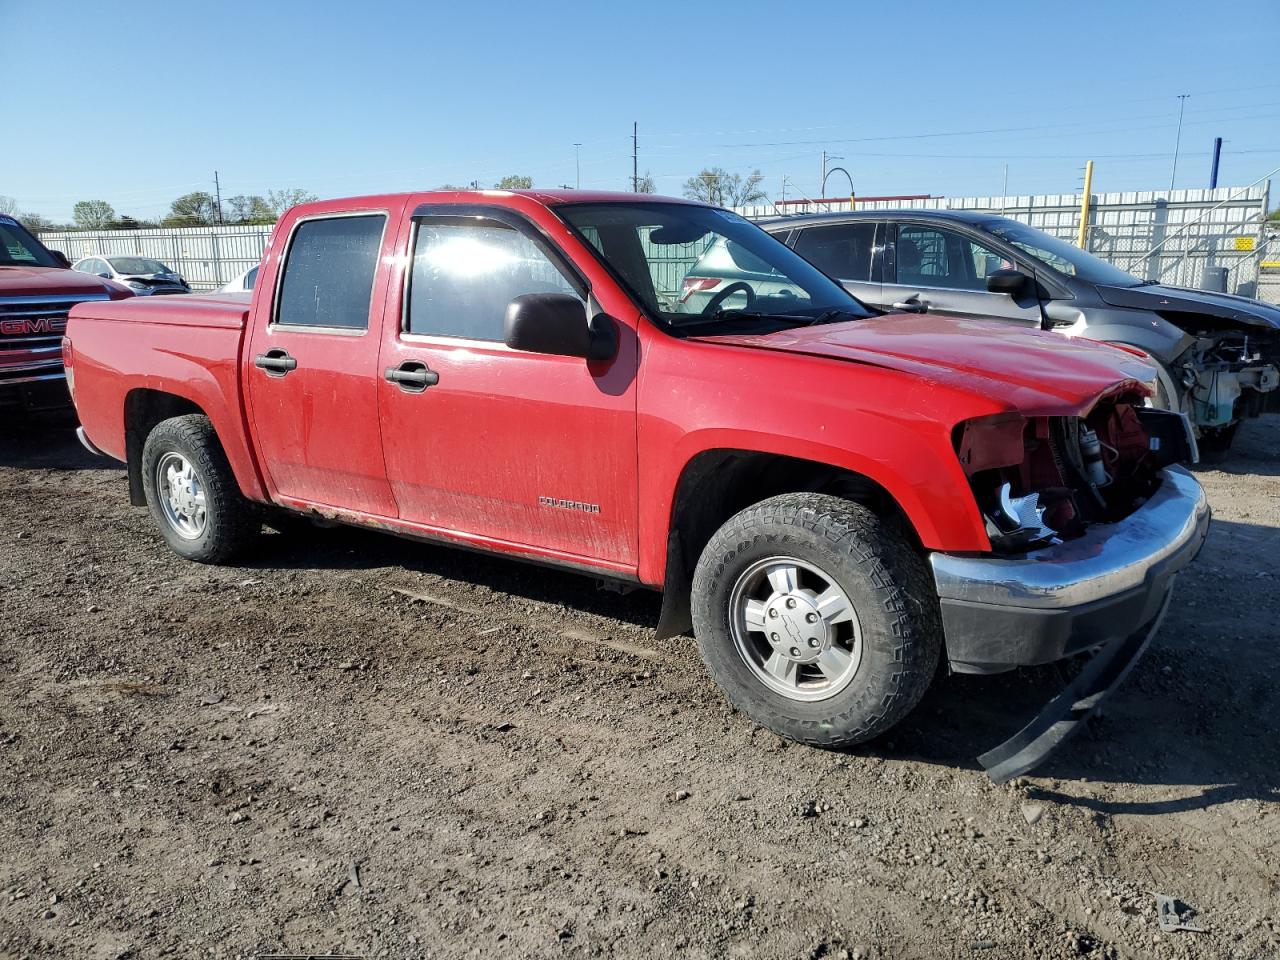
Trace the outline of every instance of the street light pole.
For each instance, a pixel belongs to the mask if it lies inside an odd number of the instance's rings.
[[[1185,102],[1189,95],[1183,94],[1178,96],[1180,103],[1174,154],[1173,159],[1170,186],[1170,192],[1174,189],[1175,184],[1181,132]]]
[[[820,191],[820,200],[825,201],[825,184],[828,177],[829,170],[828,165],[830,161],[845,159],[842,156],[830,155],[824,150],[822,154]]]
[[[575,189],[580,189],[580,151],[581,143],[574,143],[575,151]]]

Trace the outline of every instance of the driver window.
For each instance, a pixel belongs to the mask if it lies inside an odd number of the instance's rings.
[[[900,225],[898,233],[897,249],[897,280],[899,284],[963,290],[986,291],[986,277],[998,270],[1014,268],[1014,264],[998,253],[958,233],[926,226]]]
[[[418,227],[410,276],[404,330],[410,333],[502,342],[504,338],[506,309],[512,298],[533,293],[560,293],[582,298],[578,291],[530,237],[501,221],[470,219],[464,222],[427,218]]]

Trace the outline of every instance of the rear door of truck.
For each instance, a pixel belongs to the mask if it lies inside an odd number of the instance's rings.
[[[283,252],[264,261],[253,309],[246,394],[261,459],[275,498],[290,505],[326,505],[386,517],[396,516],[396,506],[383,463],[378,413],[379,355],[382,307],[386,294],[388,261],[403,205],[390,208],[363,209],[300,217],[282,222]]]

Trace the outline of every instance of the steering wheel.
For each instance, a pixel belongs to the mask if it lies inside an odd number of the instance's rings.
[[[701,312],[702,316],[712,316],[728,298],[738,292],[746,293],[747,299],[745,309],[750,309],[755,306],[756,296],[753,286],[743,281],[738,281],[730,284],[711,298]]]

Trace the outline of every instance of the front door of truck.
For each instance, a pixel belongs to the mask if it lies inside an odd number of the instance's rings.
[[[923,223],[902,222],[896,225],[896,238],[891,238],[886,276],[881,295],[882,307],[907,312],[940,312],[977,319],[995,319],[1013,321],[1037,329],[1043,320],[1035,284],[1028,284],[1027,294],[1016,299],[1008,294],[987,291],[987,277],[998,270],[1019,269],[1018,262],[960,231]]]
[[[504,318],[509,301],[522,294],[555,292],[587,300],[585,281],[543,234],[520,215],[506,208],[467,207],[465,216],[452,207],[434,206],[413,220],[404,244],[411,254],[405,277],[389,298],[379,385],[387,472],[402,519],[490,546],[524,545],[552,560],[634,567],[637,499],[635,376],[638,357],[633,333],[620,328],[621,348],[613,361],[597,364],[578,358],[514,351],[504,345]],[[605,312],[620,311],[622,304],[604,304]]]
[[[396,509],[383,464],[378,418],[378,384],[379,322],[386,289],[386,270],[380,269],[385,245],[393,242],[386,225],[396,211],[376,210],[303,218],[294,223],[276,273],[261,275],[264,283],[257,298],[245,372],[248,406],[262,463],[275,497],[292,505],[329,506],[394,518]]]

